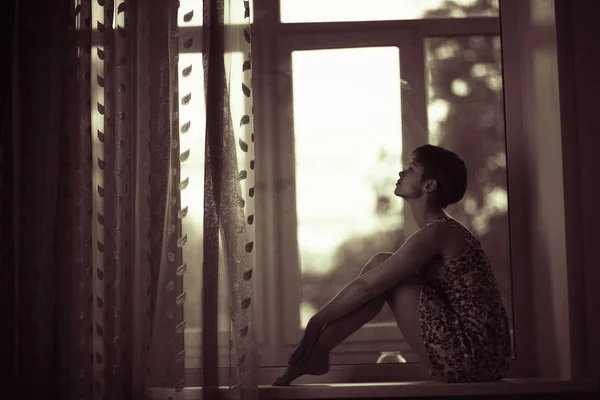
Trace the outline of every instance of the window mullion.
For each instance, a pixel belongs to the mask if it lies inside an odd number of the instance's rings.
[[[388,31],[397,31],[401,30],[418,31],[425,36],[485,35],[500,34],[500,24],[498,18],[492,17],[484,17],[482,18],[471,18],[467,19],[457,18],[422,19],[416,20],[381,21],[337,22],[303,23],[285,23],[275,22],[274,26],[280,35],[297,35],[309,33],[321,35],[329,33],[351,32]]]
[[[293,117],[293,92],[291,70],[291,52],[278,42],[276,58],[276,70],[280,72],[274,75],[273,104],[277,104],[277,110],[273,133],[276,142],[275,159],[275,196],[276,200],[274,206],[277,224],[274,239],[271,243],[277,250],[275,254],[274,279],[281,284],[275,286],[276,293],[274,298],[278,308],[278,315],[283,316],[282,320],[276,322],[282,331],[278,337],[271,339],[277,342],[277,350],[276,365],[285,365],[287,361],[287,355],[299,341],[302,335],[300,324],[299,306],[301,301],[301,281],[300,262],[297,235],[296,195],[295,182],[295,159]]]
[[[259,359],[259,365],[283,365],[278,358],[280,354],[279,347],[283,337],[283,326],[278,319],[272,320],[273,316],[284,315],[279,287],[281,268],[281,264],[277,258],[279,219],[277,204],[279,202],[277,181],[279,142],[277,124],[277,112],[273,112],[270,105],[276,103],[277,93],[275,89],[277,76],[271,72],[276,64],[275,37],[271,33],[276,30],[279,0],[265,0],[255,4],[255,16],[252,28],[253,41],[252,48],[255,129],[257,137],[256,144],[256,185],[258,193],[256,201],[257,213],[256,227],[257,265],[253,282],[253,292],[256,298],[254,315]]]

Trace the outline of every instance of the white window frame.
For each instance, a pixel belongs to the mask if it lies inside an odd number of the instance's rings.
[[[555,281],[549,290],[533,280],[532,273],[543,279],[550,279],[553,275],[567,273],[567,264],[562,258],[568,244],[564,231],[565,206],[562,194],[557,197],[554,188],[563,188],[560,146],[560,110],[555,84],[556,58],[550,60],[548,85],[535,79],[538,68],[529,68],[537,45],[528,35],[549,41],[550,51],[556,48],[554,19],[544,15],[548,30],[540,32],[529,14],[537,7],[546,10],[554,6],[539,0],[501,0],[501,13],[506,132],[511,261],[515,338],[515,354],[508,377],[558,377],[567,379],[573,376],[573,344],[566,339],[585,328],[570,320],[564,310],[577,294],[569,290],[568,281]],[[256,226],[257,244],[257,268],[254,282],[261,282],[261,292],[254,286],[257,301],[253,303],[255,315],[254,329],[259,337],[278,338],[283,321],[267,321],[265,315],[279,315],[278,301],[267,301],[264,291],[277,293],[278,282],[270,276],[281,259],[281,249],[263,243],[277,238],[277,196],[289,183],[279,179],[277,173],[278,165],[270,155],[278,150],[277,114],[269,107],[278,96],[273,92],[278,89],[271,79],[281,73],[271,63],[278,53],[276,37],[285,30],[304,29],[300,24],[288,24],[275,32],[271,27],[278,23],[277,0],[254,0],[255,22],[253,29],[253,84],[255,104],[255,119],[257,163],[256,185],[258,193],[256,207],[260,222]],[[334,366],[325,377],[301,377],[303,383],[336,382],[376,382],[430,380],[432,376],[418,363],[404,364],[345,365]],[[260,367],[258,385],[267,385],[285,368],[280,366]],[[544,103],[551,115],[542,115],[538,109],[527,114],[528,102],[545,95]],[[540,171],[547,169],[556,177],[551,184],[545,181],[529,183],[538,176],[529,169],[532,165]],[[201,386],[201,370],[188,368],[186,372],[187,387]],[[444,20],[436,20],[421,33],[441,36]],[[418,26],[419,21],[396,21],[392,22],[347,23],[355,26],[375,24]],[[543,215],[532,208],[535,202],[553,215],[551,220],[544,220]],[[550,143],[550,149],[535,146],[542,136]],[[547,243],[533,234],[538,230],[546,230]],[[552,127],[542,126],[548,118],[559,122]],[[539,351],[556,350],[558,355],[549,357]],[[542,309],[553,317],[541,317],[534,312]],[[532,265],[533,261],[542,259],[545,263]],[[543,196],[550,191],[554,197]],[[569,265],[569,269],[584,267]],[[556,342],[561,348],[552,347]],[[225,368],[222,376],[228,376]],[[456,29],[465,29],[457,24]]]
[[[257,209],[263,214],[261,231],[257,231],[257,238],[266,238],[257,243],[257,264],[262,267],[257,273],[256,279],[268,285],[259,292],[263,313],[255,313],[256,326],[268,335],[267,346],[258,346],[266,365],[285,365],[288,357],[303,334],[299,326],[299,313],[290,315],[289,310],[299,310],[300,291],[291,287],[300,281],[296,240],[294,169],[293,152],[293,127],[284,112],[274,112],[269,105],[286,95],[291,100],[290,68],[292,50],[382,46],[395,46],[400,48],[401,77],[413,86],[411,104],[421,126],[427,126],[424,38],[432,36],[480,35],[500,35],[500,23],[498,18],[482,18],[324,23],[279,23],[277,0],[255,1],[254,10],[256,18],[253,30],[253,45],[256,130],[260,133],[256,148],[258,161],[257,178],[261,186]],[[430,379],[429,373],[418,363],[391,365],[335,365],[326,377],[304,377],[303,382],[350,382],[356,375],[360,381],[386,381],[404,379]],[[399,336],[397,327],[387,327],[388,332],[381,332],[382,327],[365,326],[336,349],[341,353],[350,351],[363,352],[369,349],[365,344],[371,329],[379,329],[378,335],[400,350],[409,348],[406,344],[394,339]],[[406,234],[415,231],[416,225],[409,212],[405,214]],[[284,320],[266,323],[264,315],[289,315]],[[278,368],[261,367],[264,377],[276,374],[266,372]],[[403,148],[407,151],[415,146],[407,142],[405,134]],[[518,373],[517,365],[510,369]],[[378,347],[388,343],[377,342]],[[408,128],[404,119],[403,130]]]

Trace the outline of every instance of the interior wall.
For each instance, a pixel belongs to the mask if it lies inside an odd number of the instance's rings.
[[[598,126],[598,114],[600,110],[600,60],[599,51],[600,25],[597,20],[600,13],[600,3],[596,0],[579,0],[575,2],[568,0],[557,0],[557,16],[562,24],[559,35],[570,39],[560,48],[564,57],[559,57],[561,64],[561,94],[565,99],[563,110],[563,118],[571,123],[563,127],[563,138],[571,138],[576,144],[577,153],[573,160],[573,165],[566,165],[564,169],[573,168],[579,172],[581,219],[579,226],[581,232],[582,262],[583,266],[581,276],[574,276],[574,280],[581,280],[583,284],[579,291],[584,299],[584,305],[571,313],[576,320],[580,315],[585,329],[579,337],[583,344],[583,365],[579,374],[591,377],[600,377],[600,255],[598,251],[600,240],[600,215],[597,208],[600,203],[600,168],[598,154],[600,147],[600,130]]]
[[[522,76],[524,115],[524,134],[530,137],[532,157],[528,158],[528,173],[531,177],[530,222],[536,229],[531,232],[531,249],[532,287],[534,295],[534,307],[537,324],[536,338],[538,375],[544,377],[570,378],[571,366],[568,283],[567,274],[567,254],[563,184],[562,145],[556,31],[553,0],[529,0],[522,3],[522,11],[520,15]]]
[[[529,356],[533,358],[534,374],[543,377],[570,377],[571,354],[570,349],[569,304],[567,278],[567,260],[563,184],[562,145],[557,56],[556,31],[553,0],[503,0],[502,33],[503,37],[506,95],[507,129],[511,129],[508,159],[509,173],[520,182],[524,193],[519,201],[520,219],[511,219],[511,236],[523,235],[526,245],[521,250],[527,255],[524,264],[512,264],[528,270],[526,293],[516,307],[528,307],[532,323],[526,324],[528,338],[526,346],[531,346]],[[520,96],[520,111],[512,101]],[[520,119],[519,123],[509,124],[510,119]],[[524,334],[522,329],[517,328],[517,336]]]
[[[12,173],[12,111],[12,48],[15,8],[15,1],[3,1],[0,10],[0,50],[4,56],[4,61],[0,66],[1,113],[0,128],[0,225],[12,227],[12,191],[14,183]],[[16,354],[17,332],[15,327],[17,322],[15,289],[14,248],[13,238],[4,236],[0,232],[0,302],[3,308],[2,322],[7,328],[0,331],[0,353],[3,357],[3,364],[2,377],[8,382],[16,382]]]
[[[507,126],[518,138],[512,145],[512,152],[520,161],[512,165],[519,170],[521,184],[528,187],[523,196],[524,211],[518,215],[525,223],[514,224],[516,229],[522,226],[527,259],[531,270],[527,282],[533,303],[529,305],[534,328],[526,334],[531,342],[536,374],[542,377],[576,378],[600,376],[600,267],[597,245],[600,241],[600,216],[596,210],[600,200],[600,186],[597,150],[600,146],[600,132],[596,123],[600,93],[600,64],[598,50],[600,3],[596,0],[503,0],[504,11],[502,21],[507,103],[519,97],[519,111],[512,111],[519,123],[509,124],[507,106]]]

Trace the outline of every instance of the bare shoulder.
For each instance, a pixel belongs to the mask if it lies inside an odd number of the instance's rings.
[[[433,250],[433,255],[441,254],[444,250],[450,234],[445,226],[443,226],[448,224],[433,223],[418,230],[411,236],[407,242],[412,241],[422,247],[427,247]]]
[[[465,251],[467,244],[461,232],[455,227],[448,223],[436,223],[429,226],[435,229],[435,238],[440,241],[440,254],[446,259],[452,258],[461,255]]]

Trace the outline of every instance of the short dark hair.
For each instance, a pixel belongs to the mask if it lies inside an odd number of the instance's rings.
[[[427,144],[414,149],[413,154],[416,162],[422,166],[424,171],[422,179],[434,179],[437,183],[437,185],[434,198],[438,205],[444,208],[461,200],[466,192],[467,184],[467,170],[465,162],[455,153],[442,147]]]

